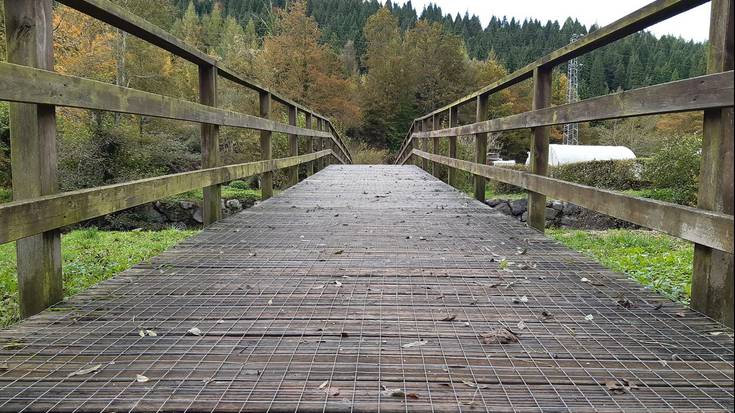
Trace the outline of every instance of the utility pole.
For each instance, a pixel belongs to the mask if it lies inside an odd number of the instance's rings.
[[[578,58],[575,57],[568,62],[568,70],[567,75],[568,79],[567,98],[567,103],[574,103],[579,101],[578,84],[580,64]],[[579,145],[579,127],[578,123],[564,124],[563,143],[566,145]],[[570,43],[573,43],[583,36],[575,34],[570,38]]]

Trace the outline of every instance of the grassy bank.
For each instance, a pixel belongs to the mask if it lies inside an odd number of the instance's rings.
[[[693,259],[693,244],[657,232],[641,230],[623,230],[589,231],[553,229],[546,231],[548,235],[556,239],[572,249],[594,258],[606,267],[618,272],[623,272],[643,285],[650,286],[670,299],[688,304],[690,296]]]
[[[130,267],[135,264],[146,260],[160,253],[193,234],[197,231],[166,230],[155,232],[107,232],[87,229],[74,231],[62,236],[62,255],[63,261],[64,295],[69,296],[77,293]],[[17,285],[15,243],[0,245],[0,290],[3,294],[0,298],[0,327],[4,327],[18,320]]]

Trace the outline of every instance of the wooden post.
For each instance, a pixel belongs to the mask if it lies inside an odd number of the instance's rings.
[[[429,138],[421,138],[421,150],[425,152],[429,152]],[[427,118],[422,120],[422,131],[426,132],[430,131],[430,119]],[[422,163],[423,169],[427,172],[429,172],[429,160],[423,158]]]
[[[319,171],[323,169],[326,165],[326,163],[328,159],[328,157],[326,158],[320,158],[317,162],[317,170]],[[318,140],[317,150],[320,151],[325,149],[324,142],[323,138],[319,137]],[[322,129],[322,119],[318,117],[316,119],[316,130],[321,131]]]
[[[449,128],[453,127],[458,126],[458,106],[450,107],[449,114]],[[450,136],[449,139],[449,157],[456,159],[457,155],[457,136]],[[454,168],[448,167],[448,184],[456,188],[457,186],[457,175],[458,171]]]
[[[488,133],[480,133],[475,135],[475,162],[480,164],[485,165],[487,160],[487,145]],[[477,97],[476,121],[478,122],[485,121],[487,119],[489,95],[483,94]],[[481,202],[485,202],[485,193],[486,179],[483,177],[475,175],[474,178],[475,184],[474,193],[475,199]]]
[[[293,134],[289,134],[288,140],[289,148],[289,156],[298,156],[299,148],[299,139],[298,135]],[[289,186],[297,185],[298,181],[299,165],[290,168],[288,173],[289,173],[288,179],[289,183]],[[296,106],[289,106],[289,124],[297,127],[297,121],[298,111]]]
[[[733,107],[721,109],[704,110],[704,134],[699,183],[698,208],[720,212],[733,215]],[[733,255],[695,243],[694,266],[691,294],[692,307],[732,327],[733,323],[734,290],[733,283]],[[710,40],[707,73],[709,74],[733,70],[733,0],[712,0],[711,5]]]
[[[305,153],[314,153],[314,137],[308,137],[306,141],[306,146]],[[305,126],[308,130],[312,128],[312,114],[308,112],[305,115]],[[306,166],[306,173],[308,177],[314,174],[314,162],[308,162]]]
[[[220,126],[212,124],[201,124],[201,146],[202,168],[208,168],[220,166],[219,145],[218,133]],[[201,65],[199,68],[199,81],[200,103],[209,106],[217,106],[217,67],[209,65]],[[212,224],[221,218],[221,185],[215,185],[203,188],[202,220],[205,226]]]
[[[268,131],[261,131],[260,140],[261,160],[268,160],[272,159],[272,132]],[[273,196],[273,172],[264,172],[261,178],[261,198],[265,200]],[[270,93],[266,92],[261,92],[259,96],[260,104],[260,116],[269,120],[271,113],[271,102],[272,98]]]
[[[540,127],[532,129],[533,139],[531,146],[531,173],[547,176],[548,172],[549,127]],[[551,68],[538,67],[534,70],[533,79],[534,90],[532,108],[536,110],[550,106],[551,98],[552,72]],[[545,230],[545,220],[546,196],[538,193],[529,192],[528,197],[528,217],[527,221],[530,226],[542,232]]]
[[[420,138],[414,138],[414,139],[412,143],[414,148],[419,149],[417,150],[422,150],[424,149],[422,145],[422,139]],[[419,121],[418,121],[416,122],[415,123],[415,127],[417,132],[423,132],[423,122]],[[416,166],[420,167],[423,165],[423,161],[418,157],[414,157],[414,161]]]
[[[438,137],[432,137],[432,154],[439,154],[439,150],[440,138]],[[432,162],[432,172],[433,176],[438,178],[440,175],[440,165],[436,162]],[[438,130],[438,122],[439,120],[436,115],[432,115],[431,122],[431,130]]]
[[[57,178],[56,123],[54,106],[29,104],[10,103],[10,139],[13,200],[21,200],[56,193],[58,189]],[[21,239],[16,241],[18,287],[21,317],[27,317],[38,313],[63,299],[60,236],[60,232],[55,230]],[[5,0],[4,5],[8,62],[53,71],[52,0]]]

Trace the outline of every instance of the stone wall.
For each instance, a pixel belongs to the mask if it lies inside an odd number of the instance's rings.
[[[576,229],[599,230],[619,228],[638,228],[638,226],[576,205],[571,203],[553,200],[555,201],[548,201],[545,214],[546,218],[546,227],[559,227]],[[526,222],[528,215],[528,203],[527,199],[510,200],[504,199],[494,199],[486,201],[486,204],[496,210],[504,214],[515,217],[522,222]]]

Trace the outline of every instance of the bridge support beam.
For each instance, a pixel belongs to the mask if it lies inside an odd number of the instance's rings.
[[[272,131],[261,131],[260,138],[260,144],[261,160],[268,160],[272,159]],[[264,200],[269,199],[273,194],[273,172],[267,172],[261,175],[261,198]],[[271,113],[271,105],[272,97],[270,93],[266,92],[260,92],[259,96],[260,106],[260,116],[269,120]]]
[[[57,173],[56,129],[55,106],[45,105],[10,103],[10,139],[13,199],[18,200],[33,198],[58,192]],[[52,230],[16,241],[18,285],[21,318],[31,316],[58,302],[63,298],[60,241],[60,231]],[[7,62],[53,71],[52,0],[25,1],[5,0],[4,5],[7,48]]]
[[[699,183],[698,207],[733,215],[733,131],[733,107],[728,108],[704,110],[704,134]],[[692,307],[732,327],[734,302],[733,255],[695,243],[694,268],[692,282],[691,299]],[[710,45],[707,72],[710,74],[733,70],[733,0],[712,0],[712,6],[710,28]]]
[[[480,164],[485,165],[487,161],[487,147],[488,133],[479,133],[475,135],[475,162]],[[483,94],[477,97],[476,116],[476,121],[481,122],[487,120],[489,96],[487,94]],[[485,202],[485,194],[486,180],[483,176],[474,175],[474,195],[477,200],[481,202]]]
[[[458,106],[452,106],[449,111],[449,128],[453,127],[458,126]],[[457,157],[457,136],[449,136],[449,157],[456,159]],[[448,184],[456,188],[457,186],[457,175],[458,171],[454,168],[449,167],[447,168],[448,176]]]
[[[306,141],[306,145],[305,152],[310,153],[314,152],[314,139],[316,138],[311,137],[307,137]],[[305,126],[308,130],[312,128],[312,114],[306,111],[305,116]],[[306,175],[310,176],[314,174],[314,162],[310,162],[306,164]]]
[[[427,118],[422,120],[422,132],[426,132],[431,130],[431,119]],[[429,142],[428,138],[421,138],[421,150],[426,151],[424,152],[429,152]],[[422,159],[422,168],[427,172],[429,172],[429,160],[425,159]]]
[[[202,168],[210,168],[220,166],[219,145],[219,126],[212,124],[201,124],[201,146]],[[200,103],[209,106],[217,106],[217,67],[210,65],[199,65],[199,83]],[[202,220],[205,226],[212,224],[221,218],[221,185],[215,185],[203,188]]]
[[[298,156],[299,148],[299,136],[294,134],[289,134],[288,139],[288,146],[289,156]],[[289,186],[293,186],[298,183],[299,171],[299,165],[289,168],[288,172],[288,176]],[[289,125],[297,126],[298,111],[296,107],[292,105],[288,107],[289,117]]]
[[[546,176],[548,172],[549,132],[549,127],[538,127],[532,129],[533,139],[531,146],[531,173]],[[538,67],[534,69],[533,78],[533,83],[534,87],[532,109],[536,110],[550,106],[551,101],[552,71],[551,67]],[[546,196],[542,194],[533,192],[529,192],[528,197],[528,225],[542,232],[545,230],[545,220]]]

